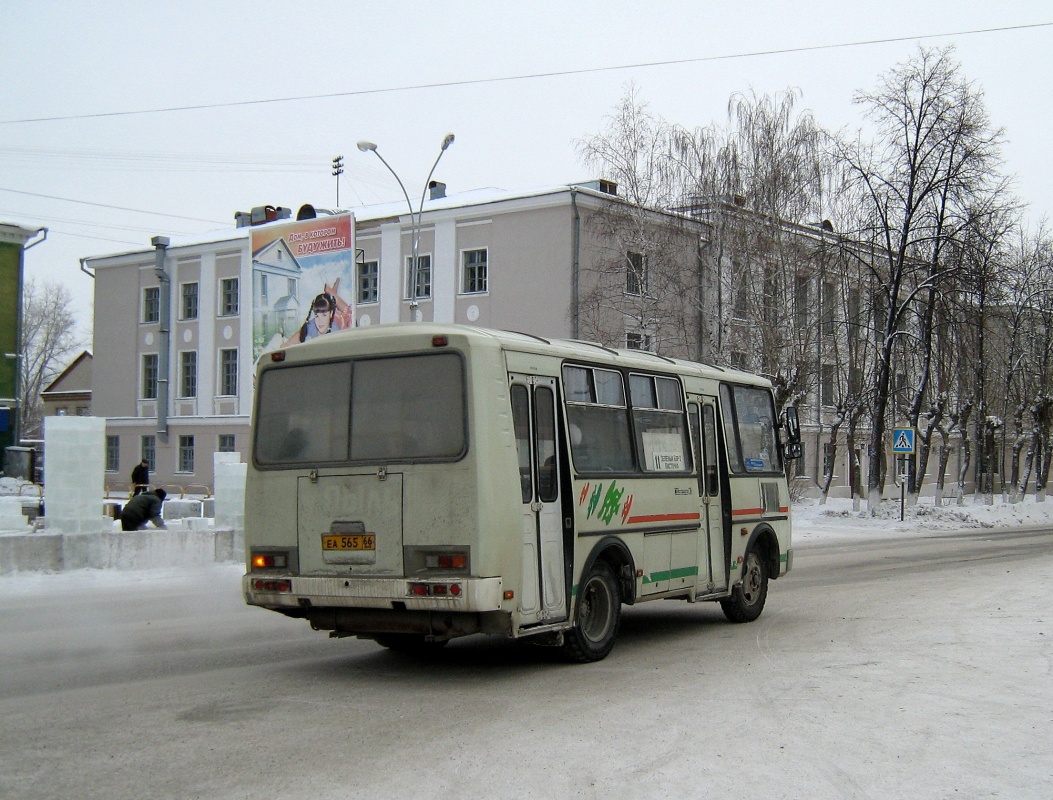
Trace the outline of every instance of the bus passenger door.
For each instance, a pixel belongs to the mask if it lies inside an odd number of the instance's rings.
[[[510,374],[510,391],[520,476],[522,535],[522,585],[519,589],[519,608],[526,624],[533,620],[539,623],[566,618],[565,566],[559,479],[559,454],[556,437],[556,378]]]
[[[707,593],[726,589],[727,583],[723,505],[726,499],[722,497],[717,446],[717,410],[715,397],[693,396],[689,400],[689,418],[695,450],[695,460],[699,467],[699,494],[702,506],[703,523],[702,534],[704,541],[700,543],[700,551],[708,553],[708,572],[699,576],[700,583],[699,593]]]

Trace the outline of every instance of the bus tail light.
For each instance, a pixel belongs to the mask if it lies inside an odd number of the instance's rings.
[[[463,589],[460,583],[445,583],[430,582],[426,583],[411,583],[409,586],[409,594],[419,597],[458,597],[462,594]]]
[[[288,592],[292,592],[292,582],[288,579],[254,579],[252,583],[253,588],[258,591],[265,591]]]
[[[405,548],[405,561],[406,575],[423,579],[432,577],[431,573],[454,573],[460,575],[470,574],[472,564],[470,547],[447,544]]]
[[[285,552],[253,552],[251,559],[252,570],[275,569],[286,569],[288,566],[288,554]]]
[[[425,556],[425,566],[429,569],[465,569],[467,566],[467,556],[463,553],[430,553]]]

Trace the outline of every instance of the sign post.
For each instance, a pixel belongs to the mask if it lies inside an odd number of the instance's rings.
[[[915,454],[915,429],[911,427],[901,427],[892,429],[892,452],[898,458],[900,467],[901,505],[900,514],[900,521],[904,521],[905,511],[905,487],[909,474],[906,469],[906,456]]]

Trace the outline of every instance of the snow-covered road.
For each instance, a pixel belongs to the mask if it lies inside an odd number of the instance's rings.
[[[793,574],[773,584],[764,615],[752,625],[727,624],[717,606],[654,602],[626,610],[621,638],[609,658],[591,666],[564,666],[549,651],[475,639],[455,642],[435,661],[403,660],[367,641],[327,639],[300,622],[242,605],[236,589],[241,567],[217,567],[192,573],[79,573],[0,579],[0,797],[201,798],[564,797],[609,798],[731,796],[778,798],[1049,798],[1053,791],[1053,531],[841,530],[842,536],[820,536],[821,519],[811,527],[803,519]]]

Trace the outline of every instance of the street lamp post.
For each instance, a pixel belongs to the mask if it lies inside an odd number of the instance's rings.
[[[419,241],[423,204],[433,174],[443,154],[454,141],[454,133],[448,133],[442,140],[439,152],[425,181],[418,209],[415,211],[405,186],[399,176],[379,152],[377,144],[364,140],[357,143],[358,149],[363,152],[372,151],[380,160],[397,181],[402,191],[410,213],[413,231],[411,264],[408,278],[411,316],[412,321],[417,321],[417,311],[419,306],[417,281],[418,275],[418,261]]]

